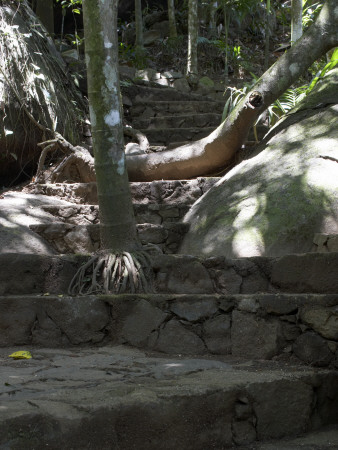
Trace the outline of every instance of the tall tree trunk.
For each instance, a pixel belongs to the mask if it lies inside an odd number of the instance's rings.
[[[86,45],[86,55],[88,82],[88,91],[92,129],[94,156],[100,215],[101,248],[105,249],[111,252],[124,251],[130,251],[136,248],[137,243],[135,222],[125,160],[123,137],[122,113],[120,95],[118,64],[117,15],[118,0],[83,0],[83,10]]]
[[[217,31],[216,14],[218,6],[218,1],[212,0],[210,1],[209,10],[209,29],[210,35],[213,39],[214,38],[217,36]]]
[[[135,16],[136,36],[136,48],[141,49],[143,49],[144,42],[143,41],[143,24],[142,13],[141,0],[135,0]]]
[[[265,46],[264,57],[265,55],[264,64],[264,70],[267,70],[269,66],[269,60],[270,48],[269,50],[270,42],[270,15],[271,5],[270,0],[266,0],[266,6],[265,27]]]
[[[197,50],[198,30],[199,26],[198,19],[198,0],[189,0],[189,5],[188,28],[188,46],[187,69],[187,75],[192,74],[198,74],[198,61]]]
[[[223,5],[224,19],[225,40],[225,60],[224,75],[224,79],[225,85],[226,87],[229,83],[229,65],[228,60],[229,50],[228,37],[229,33],[230,17],[230,12],[231,11],[227,12],[227,5],[225,4]]]
[[[177,32],[175,14],[175,9],[174,0],[168,0],[168,9],[169,29],[169,37],[172,38],[176,38],[177,36]]]
[[[53,35],[54,33],[54,9],[53,0],[37,0],[36,5],[36,13],[39,18],[49,33],[49,34]]]
[[[291,5],[291,44],[294,44],[302,35],[302,12],[303,0],[292,0]]]
[[[224,122],[213,132],[205,138],[193,143],[168,151],[146,155],[131,156],[127,160],[130,179],[134,181],[142,181],[158,179],[181,179],[204,175],[226,166],[243,144],[250,129],[261,113],[286,90],[289,86],[293,84],[311,64],[332,48],[338,45],[338,9],[336,0],[327,0],[324,5],[316,21],[292,47],[260,78],[251,91],[247,94]]]

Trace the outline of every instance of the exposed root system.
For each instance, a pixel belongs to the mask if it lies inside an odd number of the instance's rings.
[[[126,252],[115,254],[109,253],[96,255],[90,258],[88,262],[81,266],[70,283],[69,290],[69,295],[86,295],[103,293],[108,294],[137,293],[148,292],[152,291],[151,268],[149,255],[146,252],[142,251],[134,254]]]

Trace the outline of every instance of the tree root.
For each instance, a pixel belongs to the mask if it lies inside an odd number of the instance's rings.
[[[141,251],[134,254],[128,252],[124,252],[116,254],[112,253],[99,254],[92,257],[77,271],[70,284],[68,291],[70,295],[111,294],[152,292],[150,256],[144,251]]]
[[[55,132],[55,136],[53,139],[37,144],[41,147],[44,147],[40,155],[37,171],[35,178],[35,182],[41,182],[42,178],[43,168],[47,154],[52,151],[59,149],[67,156],[56,166],[51,175],[51,181],[55,182],[58,176],[67,169],[70,165],[75,163],[84,179],[83,181],[86,182],[95,181],[94,161],[92,156],[87,149],[79,146],[75,147],[62,137],[59,133]]]
[[[94,166],[94,158],[87,149],[81,146],[73,146],[60,134],[54,131],[52,139],[40,143],[37,145],[43,149],[39,158],[37,171],[35,177],[35,182],[39,183],[43,181],[43,169],[48,152],[49,153],[58,149],[62,151],[65,155],[65,156],[52,172],[49,177],[52,183],[56,182],[60,179],[72,178],[70,174],[69,174],[71,166],[76,166],[79,176],[81,182],[92,182],[96,181],[96,178]],[[145,152],[149,152],[149,144],[148,140],[144,134],[130,126],[124,126],[124,134],[129,136],[138,140],[140,149]]]

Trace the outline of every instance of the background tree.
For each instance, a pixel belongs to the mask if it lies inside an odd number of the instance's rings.
[[[265,25],[265,40],[264,61],[264,70],[267,70],[269,66],[269,60],[270,48],[269,50],[270,44],[270,18],[271,6],[271,2],[270,0],[266,0],[266,4]]]
[[[136,51],[138,52],[142,52],[143,50],[144,43],[143,38],[143,28],[142,9],[141,0],[135,0],[135,17],[136,37]]]
[[[210,37],[215,38],[217,35],[217,31],[216,14],[218,7],[218,1],[216,1],[212,0],[211,2],[210,0],[209,11],[209,27]]]
[[[100,217],[101,253],[93,256],[77,273],[72,281],[70,288],[70,293],[111,292],[122,292],[127,289],[133,292],[146,289],[147,285],[140,266],[144,263],[144,254],[139,253],[137,258],[134,252],[140,251],[125,160],[124,148],[121,100],[119,84],[118,60],[117,19],[118,0],[83,0],[84,25],[86,44],[85,48],[88,77],[88,91],[92,129],[94,157]]]
[[[177,32],[175,14],[175,9],[174,0],[168,0],[168,10],[169,30],[169,37],[172,38],[176,38],[177,36]]]
[[[54,9],[53,0],[37,0],[36,3],[36,13],[47,30],[52,36],[54,32]]]
[[[198,0],[189,0],[188,26],[188,46],[187,69],[187,75],[194,74],[198,74],[198,58],[197,54],[198,38],[199,25],[198,16]]]
[[[291,5],[291,42],[292,44],[296,42],[302,35],[302,18],[303,4],[303,0],[292,0]]]

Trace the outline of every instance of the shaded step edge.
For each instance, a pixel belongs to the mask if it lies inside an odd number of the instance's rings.
[[[320,371],[314,372],[309,370],[274,373],[270,370],[208,370],[196,374],[177,376],[173,386],[173,379],[156,381],[156,377],[135,378],[137,382],[116,382],[112,381],[98,382],[77,383],[77,390],[70,385],[62,387],[62,381],[52,388],[56,395],[53,399],[49,390],[40,387],[40,392],[29,391],[29,385],[21,387],[26,401],[8,396],[5,403],[5,412],[1,417],[0,443],[11,448],[27,448],[27,435],[31,445],[38,449],[54,445],[56,440],[61,447],[79,449],[88,447],[88,443],[107,449],[106,443],[123,448],[155,450],[162,448],[163,441],[170,443],[170,448],[178,448],[202,450],[206,448],[231,448],[235,445],[254,445],[269,439],[297,435],[334,421],[335,410],[326,392],[333,390],[333,399],[337,398],[336,389],[332,389],[338,377],[334,374]],[[183,364],[180,360],[175,359],[167,364]],[[62,376],[62,368],[54,371]],[[37,377],[37,382],[43,374],[43,371]],[[185,420],[182,429],[182,416]],[[170,427],[162,426],[169,423]]]

